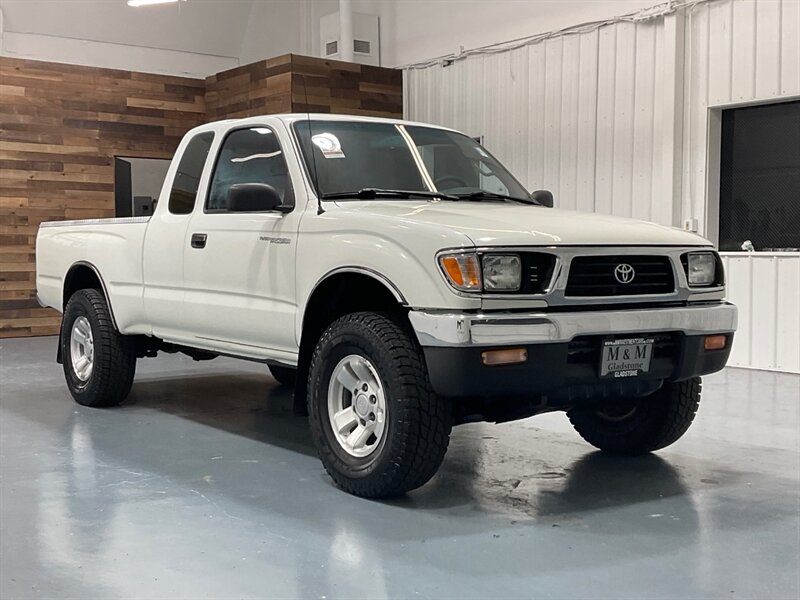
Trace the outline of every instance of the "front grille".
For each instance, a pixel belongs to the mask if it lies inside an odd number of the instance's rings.
[[[522,277],[520,293],[527,294],[534,294],[543,293],[551,281],[556,262],[556,256],[544,253],[529,252],[520,254],[522,271]]]
[[[609,296],[626,295],[665,294],[673,292],[675,288],[673,269],[669,257],[648,255],[634,256],[626,255],[616,256],[585,256],[572,258],[565,296]],[[621,283],[615,275],[615,271],[620,264],[628,265],[633,268],[633,278],[627,283]]]

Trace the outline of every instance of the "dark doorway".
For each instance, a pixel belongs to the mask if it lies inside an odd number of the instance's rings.
[[[125,159],[115,158],[114,165],[115,173],[114,180],[115,202],[115,217],[128,217],[133,216],[133,212],[131,170],[131,163]]]
[[[722,116],[722,131],[720,196],[719,249],[725,251],[741,251],[746,242],[751,242],[755,250],[768,251],[800,251],[800,101],[788,102],[723,110]]]
[[[152,214],[163,184],[170,161],[166,159],[158,159],[127,157],[115,157],[115,213],[117,217],[141,216],[148,216]]]

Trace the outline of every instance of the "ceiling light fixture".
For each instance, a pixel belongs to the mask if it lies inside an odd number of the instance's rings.
[[[178,0],[127,0],[128,6],[135,7],[140,7],[144,6],[161,4],[174,3],[178,2]]]

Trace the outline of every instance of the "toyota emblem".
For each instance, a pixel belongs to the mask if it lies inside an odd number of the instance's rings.
[[[617,281],[622,284],[627,284],[633,281],[635,277],[635,271],[633,267],[629,264],[625,263],[620,263],[615,267],[614,272],[614,276]]]

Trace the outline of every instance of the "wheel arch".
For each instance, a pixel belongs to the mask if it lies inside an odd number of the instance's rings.
[[[336,268],[322,276],[313,287],[303,308],[299,324],[298,388],[295,397],[297,411],[304,411],[305,393],[305,378],[312,353],[317,341],[327,326],[336,319],[351,312],[366,310],[376,311],[403,312],[407,311],[407,303],[405,297],[396,285],[384,275],[368,268],[352,266]]]
[[[70,267],[65,276],[62,291],[62,313],[65,309],[67,303],[73,294],[82,289],[99,289],[103,294],[108,305],[109,311],[114,329],[118,332],[118,329],[110,296],[109,296],[106,285],[96,266],[87,261],[77,261]]]
[[[395,308],[401,309],[407,306],[406,300],[400,289],[388,278],[379,272],[364,267],[348,266],[335,269],[322,276],[312,288],[304,307],[299,333],[301,349],[303,345],[303,340],[314,333],[314,321],[330,321],[349,312],[359,310]],[[368,293],[368,298],[358,295]]]
[[[319,279],[312,289],[309,295],[309,301],[320,286],[324,284],[332,278],[346,274],[362,275],[375,280],[383,285],[395,298],[402,306],[407,304],[405,297],[397,286],[385,275],[371,268],[358,266],[347,266],[343,267],[339,267],[328,272]]]

